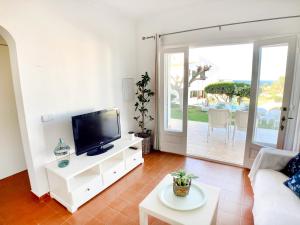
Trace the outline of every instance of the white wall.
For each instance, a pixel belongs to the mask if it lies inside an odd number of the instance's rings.
[[[2,36],[0,36],[0,44],[6,45],[6,43]]]
[[[9,51],[7,46],[0,45],[0,135],[0,156],[0,179],[10,176],[26,169],[24,154],[22,146],[19,126],[15,99],[13,87],[11,69],[10,62]],[[0,37],[0,44],[6,44],[1,36]]]
[[[121,81],[122,77],[134,76],[136,72],[135,39],[135,23],[123,15],[116,14],[114,10],[101,4],[101,1],[94,1],[48,0],[42,1],[34,0],[26,1],[9,0],[0,2],[0,25],[9,32],[14,39],[16,46],[20,83],[21,95],[25,117],[23,130],[27,131],[27,135],[22,135],[24,143],[28,138],[28,145],[25,149],[25,156],[30,178],[32,191],[39,196],[48,192],[48,188],[44,164],[54,159],[53,150],[60,136],[74,147],[70,121],[70,116],[76,114],[102,108],[117,107],[121,109],[122,130],[125,134],[133,125],[131,110],[132,102],[123,102],[122,98]],[[42,123],[40,117],[46,114],[53,114],[55,119],[48,123]],[[14,76],[14,84],[18,83],[18,79]]]
[[[296,15],[300,15],[300,4],[299,0],[289,0],[285,1],[277,0],[255,0],[251,1],[229,0],[224,1],[199,1],[199,5],[194,3],[188,6],[182,7],[177,10],[170,10],[166,12],[147,16],[139,20],[137,27],[138,45],[137,44],[138,74],[147,71],[153,76],[154,68],[154,39],[145,40],[141,40],[141,36],[148,36],[156,33],[160,34],[194,28],[251,20],[276,17]],[[185,45],[193,47],[194,46],[222,44],[241,42],[247,42],[273,36],[295,34],[300,33],[300,18],[287,20],[266,22],[240,25],[229,27],[225,27],[220,31],[216,29],[198,31],[164,37],[161,40],[163,46],[178,46]]]

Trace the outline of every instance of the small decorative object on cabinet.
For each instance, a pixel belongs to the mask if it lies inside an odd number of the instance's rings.
[[[171,174],[173,177],[173,191],[176,196],[183,197],[187,196],[189,193],[189,192],[191,185],[191,180],[195,178],[197,178],[198,177],[192,174],[188,174],[182,169],[177,171],[171,173]]]
[[[54,153],[57,158],[58,163],[58,167],[63,168],[69,165],[70,159],[70,146],[64,143],[64,142],[62,138],[60,138],[58,143],[54,150]]]
[[[142,149],[144,155],[150,153],[151,147],[151,130],[150,130],[145,127],[147,120],[151,121],[155,119],[150,115],[148,110],[147,107],[151,100],[152,96],[154,96],[154,92],[150,89],[148,87],[149,84],[151,79],[147,72],[144,73],[146,74],[141,75],[141,80],[140,80],[136,83],[137,89],[136,93],[137,99],[137,101],[134,106],[135,108],[136,115],[133,117],[137,122],[140,129],[140,132],[136,133],[137,138],[138,137],[143,138],[143,145]]]
[[[130,140],[134,140],[135,138],[135,132],[131,131],[129,131],[128,134]]]

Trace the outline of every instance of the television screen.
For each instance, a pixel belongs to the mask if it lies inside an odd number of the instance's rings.
[[[76,116],[72,117],[72,123],[75,146],[76,155],[79,155],[101,147],[121,137],[119,112],[116,108],[111,110],[103,110],[86,114]]]

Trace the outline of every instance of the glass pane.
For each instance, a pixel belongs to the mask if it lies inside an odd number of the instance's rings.
[[[275,46],[261,47],[259,78],[258,95],[256,108],[255,129],[254,142],[270,146],[277,146],[277,141],[280,121],[281,109],[283,99],[286,68],[287,59],[288,47],[287,45],[279,45]]]
[[[166,91],[167,91],[166,96],[165,123],[166,121],[165,127],[167,130],[182,131],[183,129],[183,97],[184,75],[184,53],[170,53],[165,55],[165,69]]]
[[[192,48],[189,51],[189,71],[188,84],[187,139],[187,153],[191,155],[242,165],[244,158],[244,152],[246,140],[246,130],[248,119],[248,115],[250,96],[250,91],[252,72],[253,44],[248,42],[247,44],[239,44],[221,45]],[[216,122],[222,122],[219,118],[223,110],[229,110],[231,118],[231,125],[224,127]],[[211,109],[216,109],[213,114]],[[235,93],[231,92],[235,89]],[[231,132],[227,128],[231,128]]]

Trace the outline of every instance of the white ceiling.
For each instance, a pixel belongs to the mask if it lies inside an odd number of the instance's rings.
[[[128,16],[137,18],[138,17],[144,17],[148,15],[165,12],[169,10],[182,7],[193,4],[200,4],[210,0],[103,0],[106,4],[117,9],[122,13],[127,15]]]
[[[268,4],[274,5],[278,4],[282,4],[282,2],[294,4],[299,5],[300,0],[89,0],[97,5],[97,2],[101,1],[107,5],[115,9],[121,13],[129,17],[141,19],[154,14],[161,14],[166,13],[173,10],[179,10],[184,8],[184,7],[188,8],[198,6],[204,6],[200,9],[206,11],[205,6],[209,5],[213,6],[224,5],[228,5],[234,8],[247,3],[263,5]]]

